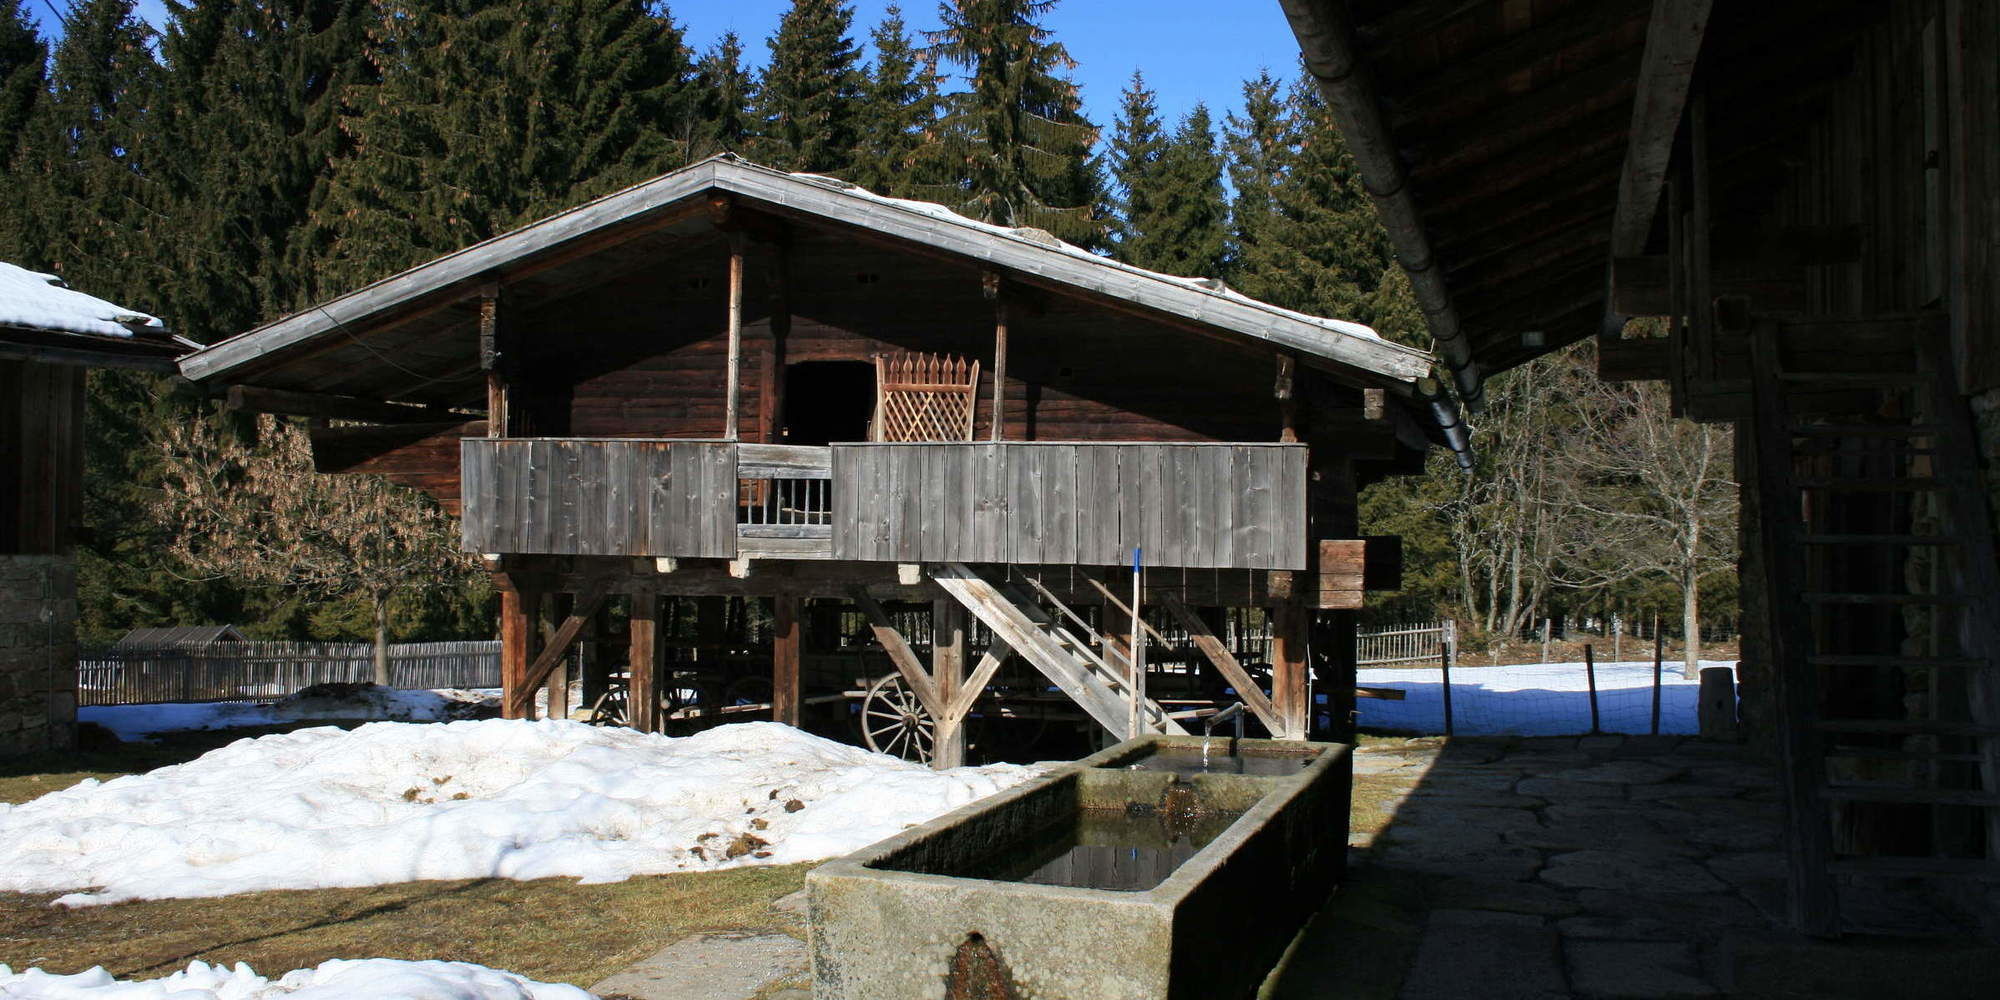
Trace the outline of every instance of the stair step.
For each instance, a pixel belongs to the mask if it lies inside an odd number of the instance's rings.
[[[1968,598],[1958,595],[1893,594],[1872,593],[1807,592],[1800,596],[1805,602],[1817,604],[1847,604],[1860,605],[1873,604],[1896,605],[1946,605],[1967,603]]]
[[[1893,804],[1952,805],[1985,808],[2000,807],[2000,793],[1953,789],[1930,789],[1850,786],[1846,787],[1824,787],[1820,791],[1825,798],[1836,801]]]
[[[1834,874],[1847,874],[1903,876],[1923,877],[1928,876],[1975,876],[2000,877],[2000,859],[1845,856],[1830,860],[1828,870]]]
[[[1968,736],[2000,736],[2000,725],[1984,725],[1969,723],[1922,720],[1891,720],[1839,719],[1818,721],[1815,726],[1820,732],[1861,734]]]
[[[1809,534],[1801,538],[1802,543],[1812,545],[1884,545],[1907,546],[1956,546],[1962,544],[1962,539],[1954,536],[1893,534]]]
[[[1825,490],[1843,492],[1916,492],[1935,491],[1942,488],[1943,482],[1935,477],[1892,477],[1888,478],[1836,477],[1810,477],[1795,479],[1793,485],[1799,489]]]
[[[1943,425],[1933,424],[1799,424],[1791,427],[1791,433],[1796,436],[1819,437],[1879,437],[1890,438],[1927,437],[1943,433],[1946,429]]]
[[[1825,654],[1808,656],[1806,662],[1816,666],[1849,667],[1936,667],[1960,669],[1985,669],[1991,664],[1984,659],[1964,657],[1931,657],[1861,654]]]

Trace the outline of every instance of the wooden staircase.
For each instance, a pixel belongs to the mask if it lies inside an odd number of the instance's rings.
[[[1801,932],[1823,936],[1874,929],[1841,899],[1853,878],[2000,878],[2000,584],[1989,505],[1971,413],[1959,394],[1946,335],[1934,318],[1882,318],[1876,342],[1907,346],[1896,361],[1873,353],[1853,364],[1868,370],[1795,370],[1786,363],[1800,331],[1780,321],[1761,321],[1752,332],[1752,439],[1772,640],[1772,679],[1786,809],[1792,921]]]
[[[1107,731],[1130,739],[1131,691],[1128,662],[1114,651],[1104,655],[1092,648],[1093,633],[1083,619],[1036,583],[1030,582],[1070,623],[1057,620],[1034,599],[1009,583],[994,583],[962,563],[948,563],[928,569],[935,582],[1059,688]],[[1187,731],[1161,706],[1147,698],[1141,706],[1143,732],[1183,735]],[[1085,635],[1079,636],[1071,627],[1082,629]]]

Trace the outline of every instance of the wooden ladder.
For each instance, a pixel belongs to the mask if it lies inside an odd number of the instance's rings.
[[[1846,930],[1869,930],[1839,906],[1843,875],[2000,877],[2000,571],[1971,412],[1960,398],[1943,329],[1930,317],[1882,320],[1886,333],[1909,344],[1908,364],[1871,362],[1869,371],[1794,371],[1785,367],[1786,329],[1780,321],[1759,322],[1751,335],[1754,460],[1768,598],[1793,924],[1804,933],[1830,937]]]
[[[1106,730],[1129,739],[1131,690],[1124,659],[1113,654],[1111,661],[1092,648],[1091,642],[1048,613],[1038,602],[1011,585],[993,583],[963,563],[947,563],[928,570],[934,581],[1058,687]],[[1148,698],[1141,707],[1143,731],[1181,735],[1187,731],[1160,705]],[[1035,587],[1071,621],[1090,632],[1083,620],[1036,582]]]

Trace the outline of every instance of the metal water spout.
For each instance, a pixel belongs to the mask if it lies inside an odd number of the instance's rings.
[[[1209,717],[1204,721],[1204,737],[1212,736],[1214,728],[1233,717],[1235,722],[1235,737],[1239,742],[1244,738],[1246,706],[1243,702],[1237,702]]]

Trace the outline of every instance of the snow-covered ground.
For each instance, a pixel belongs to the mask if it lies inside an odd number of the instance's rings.
[[[0,998],[39,998],[43,1000],[326,1000],[590,1000],[590,994],[573,986],[535,982],[515,974],[466,963],[433,961],[415,962],[384,959],[332,960],[312,969],[296,970],[272,981],[241,962],[231,968],[194,961],[187,969],[162,978],[138,981],[116,980],[101,967],[73,975],[52,975],[33,968],[17,974],[0,964]]]
[[[485,720],[435,724],[371,723],[352,730],[322,727],[237,741],[188,763],[102,782],[91,779],[24,804],[0,807],[0,891],[59,892],[61,905],[85,905],[139,898],[216,896],[255,890],[375,885],[425,879],[578,877],[589,882],[615,881],[636,875],[818,860],[843,854],[1040,773],[1034,766],[994,765],[941,772],[771,723],[735,723],[681,739],[563,721]]]
[[[1584,733],[1590,730],[1590,706],[1585,663],[1490,666],[1454,666],[1451,684],[1455,733],[1463,735],[1562,735]],[[1443,733],[1442,671],[1430,668],[1369,668],[1358,671],[1359,686],[1397,688],[1406,692],[1405,700],[1358,698],[1359,723],[1364,728]],[[1651,661],[1628,661],[1596,664],[1600,728],[1605,732],[1639,734],[1650,732],[1654,670]],[[1698,732],[1698,681],[1682,678],[1679,663],[1666,664],[1661,679],[1661,733],[1688,734]],[[1734,667],[1733,661],[1701,661],[1701,667]]]
[[[103,725],[122,740],[135,741],[160,733],[274,725],[313,720],[369,720],[431,722],[463,719],[485,708],[497,713],[498,693],[476,690],[406,690],[368,686],[343,686],[336,695],[325,686],[307,689],[273,702],[170,703],[79,707],[78,720]]]

